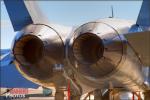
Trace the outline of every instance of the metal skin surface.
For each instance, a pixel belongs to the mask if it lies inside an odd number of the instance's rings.
[[[64,55],[64,49],[65,51],[64,44],[62,38],[56,30],[51,27],[47,25],[41,24],[31,24],[23,29],[21,32],[22,32],[22,37],[21,35],[19,39],[18,37],[16,41],[14,44],[13,49],[13,53],[16,61],[15,62],[16,65],[18,70],[23,74],[23,76],[32,81],[38,84],[46,86],[62,86],[65,84],[63,75],[61,74],[63,73],[62,69],[58,69],[57,67],[58,67],[63,63]]]
[[[144,87],[144,78],[141,71],[142,66],[138,58],[134,53],[128,44],[126,40],[122,35],[123,34],[128,33],[130,27],[135,24],[123,20],[107,19],[108,20],[103,19],[105,20],[100,20],[87,23],[83,25],[76,29],[74,33],[73,33],[69,43],[68,50],[69,51],[68,55],[68,59],[73,70],[74,70],[76,79],[81,86],[82,88],[82,92],[84,93],[89,92],[93,90],[99,88],[99,89],[106,88],[104,89],[111,88],[120,87],[124,87],[132,91],[143,91],[147,88]],[[90,56],[90,58],[87,57]]]
[[[52,28],[50,24],[46,25],[42,24],[33,24],[28,26],[21,31],[22,35],[15,40],[13,47],[13,53],[16,59],[15,63],[17,68],[22,75],[28,79],[36,83],[47,87],[52,86],[59,87],[66,86],[66,79],[70,79],[72,84],[73,84],[74,88],[78,88],[78,93],[86,93],[98,89],[115,88],[122,87],[132,91],[143,91],[147,89],[144,86],[144,78],[142,74],[141,68],[142,66],[138,58],[130,47],[125,39],[122,34],[128,33],[129,29],[135,24],[125,20],[112,19],[110,18],[106,19],[94,21],[82,25],[74,30],[72,29],[66,30],[63,34],[63,28],[61,32],[58,27]]]
[[[23,76],[29,80],[45,87],[49,87],[54,86],[56,89],[56,98],[60,100],[64,97],[62,89],[63,87],[67,87],[68,80],[69,82],[71,91],[71,95],[72,99],[79,99],[82,94],[93,91],[97,89],[102,90],[108,89],[112,90],[116,88],[123,88],[130,91],[134,92],[139,91],[145,93],[145,100],[149,99],[149,95],[150,88],[146,86],[144,82],[148,83],[149,81],[144,80],[144,76],[142,70],[143,64],[140,59],[139,53],[137,53],[137,49],[133,48],[133,47],[127,37],[123,37],[131,33],[136,34],[134,33],[140,32],[149,31],[150,27],[150,17],[149,0],[143,0],[143,2],[137,21],[133,22],[125,20],[121,20],[112,18],[101,19],[84,24],[79,27],[69,27],[53,24],[43,15],[35,1],[21,1],[19,2],[15,1],[12,6],[12,3],[10,0],[4,0],[8,13],[15,31],[20,31],[14,39],[14,43],[12,49],[15,60],[9,59],[15,63],[16,67]],[[109,97],[109,92],[105,91],[108,92],[103,97]],[[21,14],[21,16],[17,16],[15,15]],[[139,45],[137,42],[135,45]]]

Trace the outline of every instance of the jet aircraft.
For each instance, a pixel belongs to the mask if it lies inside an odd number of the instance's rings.
[[[109,96],[106,96],[109,92],[115,90],[115,89],[128,91],[135,92],[139,91],[143,93],[145,100],[150,100],[150,73],[146,84],[145,80],[144,73],[141,69],[146,66],[150,66],[150,45],[149,47],[150,39],[150,0],[144,0],[141,7],[136,23],[131,22],[131,21],[113,18],[106,18],[88,22],[80,26],[72,27],[73,26],[68,27],[49,22],[34,1],[12,0],[4,0],[6,8],[14,29],[14,31],[18,31],[17,35],[15,36],[11,51],[6,55],[3,56],[3,60],[7,56],[7,65],[14,63],[18,71],[27,79],[39,85],[46,87],[50,87],[52,86],[56,88],[55,100],[63,100],[64,97],[63,92],[64,87],[66,88],[69,86],[68,90],[69,100],[79,100],[82,94],[94,91],[95,100],[106,100],[110,99]]]

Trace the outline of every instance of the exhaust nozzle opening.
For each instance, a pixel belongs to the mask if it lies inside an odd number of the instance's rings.
[[[16,43],[13,50],[16,60],[20,62],[18,63],[25,64],[29,64],[27,63],[31,64],[34,64],[38,62],[43,56],[43,52],[44,46],[43,42],[36,36],[32,35],[26,35],[24,36],[18,41]]]
[[[90,64],[97,62],[103,55],[104,49],[104,47],[102,41],[96,34],[90,33],[85,33],[76,38],[73,44],[73,51],[75,58],[79,61],[83,63]]]

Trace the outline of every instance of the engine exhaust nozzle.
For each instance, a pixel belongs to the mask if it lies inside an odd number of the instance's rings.
[[[50,80],[54,75],[54,66],[63,63],[64,55],[64,44],[61,38],[57,32],[53,29],[48,26],[44,25],[31,25],[29,26],[23,30],[22,31],[23,35],[15,41],[14,45],[13,46],[13,54],[15,58],[15,59],[19,66],[17,68],[22,74],[30,80],[31,80],[31,78],[37,81],[45,80],[43,82]]]
[[[85,34],[81,34],[79,37],[78,36],[75,40],[73,44],[73,50],[75,58],[79,61],[83,63],[83,62],[88,64],[97,62],[103,55],[104,49],[104,48],[101,38],[96,35],[97,34],[89,33],[83,33]]]

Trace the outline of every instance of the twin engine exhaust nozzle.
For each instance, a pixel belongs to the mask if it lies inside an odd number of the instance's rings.
[[[110,27],[102,23],[98,23],[92,22],[83,25],[75,30],[75,31],[70,39],[70,43],[68,50],[68,54],[69,62],[76,68],[73,68],[83,75],[98,78],[103,77],[111,72],[115,69],[122,58],[123,52],[123,46],[121,39],[120,39],[118,34]],[[18,69],[28,77],[32,78],[34,80],[38,81],[45,80],[49,80],[55,76],[55,74],[53,70],[54,66],[62,64],[63,65],[65,57],[65,45],[63,40],[61,36],[57,31],[50,27],[46,25],[30,25],[22,31],[24,35],[14,42],[13,53],[17,62],[19,65]],[[104,27],[106,27],[109,32],[105,31],[103,31]]]

